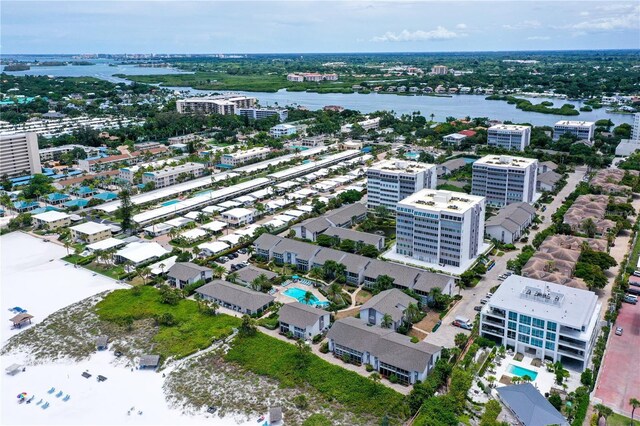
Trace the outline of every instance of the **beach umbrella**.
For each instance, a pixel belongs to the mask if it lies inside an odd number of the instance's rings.
[[[19,394],[18,393],[17,398],[22,399],[24,399],[27,395],[27,393],[25,392],[23,392]]]

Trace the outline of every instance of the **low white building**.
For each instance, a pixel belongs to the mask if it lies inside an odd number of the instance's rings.
[[[229,244],[219,241],[209,243],[205,243],[198,245],[198,249],[200,249],[200,254],[206,256],[212,256],[222,252],[230,248]]]
[[[485,224],[485,232],[489,238],[497,240],[505,244],[512,244],[519,240],[523,235],[525,231],[532,223],[536,215],[536,209],[527,203],[522,202],[510,204],[501,209],[497,215],[488,219]]]
[[[221,160],[221,164],[233,167],[244,164],[248,162],[259,160],[264,160],[268,155],[271,151],[270,148],[262,147],[264,148],[255,148],[244,150],[239,151],[222,155]]]
[[[297,133],[297,127],[293,125],[289,124],[279,124],[274,126],[270,129],[269,134],[273,137],[277,138],[294,135]]]
[[[110,227],[106,225],[94,222],[86,222],[81,224],[70,227],[71,235],[73,241],[85,244],[90,244],[112,237],[112,232]]]
[[[280,332],[284,334],[291,333],[295,339],[299,339],[312,340],[314,336],[318,335],[328,330],[330,323],[330,313],[324,310],[317,308],[298,302],[283,304],[279,311],[279,322]]]
[[[177,262],[167,270],[167,280],[169,284],[177,288],[183,289],[187,285],[193,284],[199,281],[208,282],[213,278],[213,270],[190,262]]]
[[[131,262],[132,265],[136,267],[144,263],[155,260],[169,252],[156,242],[133,242],[116,252],[115,257],[116,263],[120,263]]]
[[[152,182],[153,182],[156,188],[163,188],[183,181],[190,180],[203,175],[206,169],[204,165],[205,164],[189,162],[181,165],[163,168],[162,170],[142,173],[142,183],[146,184]]]
[[[452,133],[454,134],[450,134],[443,137],[443,142],[457,145],[458,144],[467,138],[467,136],[459,133]]]
[[[371,298],[360,307],[360,320],[366,324],[381,327],[386,325],[384,323],[387,318],[391,322],[384,328],[389,328],[396,330],[401,326],[406,319],[405,313],[410,304],[414,304],[417,306],[418,301],[398,289],[392,289],[383,291]]]
[[[55,229],[69,226],[71,222],[69,215],[65,213],[53,210],[38,214],[37,214],[32,217],[34,224],[37,228],[43,228],[51,230]]]
[[[254,218],[254,210],[250,209],[242,208],[235,208],[230,210],[229,210],[222,213],[222,218],[230,225],[238,227],[239,226],[243,226],[252,223]]]
[[[619,157],[625,157],[630,155],[634,153],[640,149],[640,140],[628,139],[622,139],[618,145],[616,146],[615,155]]]

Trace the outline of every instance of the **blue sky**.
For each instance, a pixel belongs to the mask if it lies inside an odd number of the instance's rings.
[[[27,53],[208,53],[367,52],[409,52],[523,50],[640,48],[640,1],[630,1],[467,1],[252,1],[53,1],[3,0],[0,15],[0,51],[6,54]]]

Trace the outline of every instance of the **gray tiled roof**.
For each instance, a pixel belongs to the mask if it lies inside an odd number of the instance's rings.
[[[342,207],[331,212],[324,216],[334,225],[336,225],[347,222],[354,216],[361,216],[367,213],[367,207],[362,203],[354,203]]]
[[[569,426],[568,422],[542,394],[530,383],[500,387],[496,389],[500,398],[516,416],[524,426],[543,426],[552,425]]]
[[[168,270],[167,275],[178,280],[186,281],[194,277],[199,276],[201,272],[213,271],[209,268],[205,267],[189,262],[182,262],[180,263],[176,263]]]
[[[396,289],[392,289],[383,291],[374,296],[361,306],[359,310],[372,309],[383,314],[389,314],[392,318],[394,322],[400,321],[402,318],[407,307],[411,304],[417,304],[417,300],[409,296],[400,290]]]
[[[217,299],[252,311],[256,311],[274,301],[274,297],[272,296],[221,280],[215,280],[201,287],[196,290],[197,293]]]
[[[158,355],[145,355],[140,358],[139,365],[143,367],[154,367],[158,365],[159,363],[160,356]]]
[[[449,283],[455,281],[452,277],[447,275],[434,273],[426,271],[420,271],[420,274],[414,285],[412,289],[418,292],[425,293],[429,293],[433,288],[437,288],[444,289]]]
[[[266,233],[262,233],[253,243],[256,249],[267,250],[271,249],[283,239],[275,235],[270,234]]]
[[[513,203],[503,207],[497,215],[487,220],[485,225],[486,227],[493,226],[502,226],[511,232],[515,232],[526,224],[531,221],[532,217],[536,215],[536,209],[527,203],[522,202],[520,203]]]
[[[394,279],[394,283],[398,285],[410,288],[413,286],[417,277],[421,271],[415,268],[389,262],[379,261],[381,260],[372,259],[370,263],[366,267],[364,275],[374,279],[382,275],[386,275]]]
[[[362,321],[353,317],[348,317],[334,323],[327,336],[338,344],[362,352],[368,352],[377,357],[384,362],[409,371],[424,371],[429,363],[433,355],[439,352],[442,348],[423,342],[413,344],[408,336],[401,335],[389,329],[368,326]]]
[[[278,276],[276,273],[250,265],[250,266],[241,269],[235,272],[239,279],[244,282],[249,283],[253,282],[259,275],[264,274],[268,279],[272,279]]]
[[[297,302],[289,303],[282,306],[279,311],[279,320],[287,324],[293,325],[301,328],[305,328],[314,324],[318,321],[321,316],[329,314],[327,312],[321,309],[317,308]]]
[[[306,220],[302,222],[296,226],[304,227],[308,231],[312,233],[321,233],[330,227],[331,223],[324,217],[320,217],[316,218],[311,218]]]
[[[314,257],[314,262],[322,265],[327,261],[331,260],[340,263],[345,263],[341,262],[347,253],[337,250],[323,247]]]
[[[544,173],[538,174],[537,179],[537,181],[544,183],[548,185],[555,185],[562,177],[561,175],[553,171],[548,171]]]
[[[356,242],[364,242],[362,243],[373,245],[377,247],[385,237],[369,233],[357,231],[349,229],[337,227],[331,227],[324,231],[323,234],[337,237],[341,240],[350,240]]]
[[[273,252],[276,253],[282,254],[286,252],[291,252],[296,253],[296,258],[304,260],[310,261],[313,257],[320,249],[321,247],[311,244],[298,241],[291,239],[284,239],[274,247]]]

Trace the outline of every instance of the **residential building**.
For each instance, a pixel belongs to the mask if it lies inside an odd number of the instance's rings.
[[[228,225],[237,227],[252,223],[254,219],[254,215],[255,211],[253,209],[241,208],[236,208],[229,210],[222,213],[222,218]]]
[[[545,173],[549,171],[555,171],[558,169],[558,165],[555,163],[551,161],[547,161],[543,162],[540,162],[538,168],[538,174],[543,173]]]
[[[634,114],[634,123],[632,128],[631,139],[634,140],[640,140],[640,112]]]
[[[250,265],[241,269],[240,269],[235,272],[237,281],[243,285],[250,286],[253,281],[261,275],[263,275],[270,281],[275,280],[279,275],[275,273],[265,269],[258,268],[252,265]]]
[[[557,122],[554,126],[553,135],[553,140],[555,141],[559,140],[561,136],[568,133],[574,136],[579,140],[584,139],[592,141],[594,136],[595,124],[594,122],[562,120]]]
[[[34,223],[37,228],[45,228],[51,230],[55,229],[69,226],[71,222],[69,215],[65,213],[53,210],[38,214],[32,216]]]
[[[218,303],[222,307],[248,315],[259,314],[272,305],[275,299],[273,296],[252,290],[242,286],[233,284],[222,280],[215,280],[199,288],[195,292],[201,295],[203,299]]]
[[[487,133],[487,137],[488,145],[491,146],[509,150],[514,150],[523,151],[530,144],[531,130],[530,126],[503,124],[498,124],[488,128]]]
[[[378,129],[380,126],[380,116],[375,118],[367,119],[356,123],[365,131]],[[346,133],[351,131],[353,127],[353,124],[347,124],[341,127],[341,132]]]
[[[369,326],[357,318],[348,317],[334,323],[327,335],[329,342],[329,350],[338,358],[348,357],[351,362],[357,364],[369,364],[384,377],[395,375],[399,383],[406,384],[414,384],[418,381],[424,381],[433,368],[440,357],[442,348],[425,342],[412,343],[410,337],[399,334],[389,329]]]
[[[456,171],[461,169],[468,164],[464,158],[455,158],[457,159],[452,159],[445,162],[437,166],[437,173],[438,177],[443,176],[449,175]]]
[[[157,171],[145,172],[142,175],[142,183],[145,184],[152,182],[155,186],[156,189],[165,187],[201,176],[203,175],[206,169],[205,164],[189,162],[187,163],[176,166],[167,167]]]
[[[43,162],[55,160],[60,160],[61,155],[72,151],[77,148],[82,149],[89,156],[94,156],[100,153],[101,148],[97,148],[80,145],[72,144],[68,144],[55,147],[45,148],[39,150],[40,161]]]
[[[231,94],[225,95],[206,97],[196,97],[178,100],[176,102],[177,111],[180,113],[189,113],[212,114],[229,115],[236,114],[236,110],[240,108],[250,108],[254,106],[256,102],[256,98],[252,97]]]
[[[273,137],[277,138],[294,135],[297,133],[297,127],[293,125],[289,124],[279,124],[270,128],[269,134]]]
[[[162,247],[158,242],[132,242],[116,252],[114,257],[116,263],[127,263],[135,267],[154,261],[170,252]]]
[[[148,141],[146,142],[142,142],[134,143],[134,149],[137,151],[142,151],[151,149],[158,148],[164,145],[159,142],[155,141]]]
[[[374,209],[381,205],[392,211],[395,211],[397,203],[403,199],[425,188],[435,189],[437,185],[437,169],[436,165],[417,162],[413,161],[385,160],[371,166],[367,171],[367,205],[369,209]]]
[[[536,190],[540,192],[547,191],[554,191],[558,182],[562,179],[562,175],[550,170],[546,172],[537,174],[536,183]]]
[[[0,135],[0,176],[6,175],[9,177],[37,174],[42,172],[38,147],[38,137],[36,133],[31,132],[21,133]]]
[[[523,383],[518,385],[502,386],[495,389],[500,402],[506,406],[516,418],[519,424],[523,426],[546,426],[550,425],[569,426],[570,424],[566,419],[539,391],[536,387],[530,383]]]
[[[289,74],[287,75],[287,79],[288,81],[297,82],[304,82],[304,77],[303,75],[295,74]]]
[[[485,231],[488,237],[499,241],[505,244],[512,244],[516,242],[523,236],[524,232],[532,223],[536,215],[536,209],[527,203],[522,202],[510,204],[501,209],[497,215],[490,218],[486,221],[485,227]]]
[[[201,136],[194,133],[184,135],[171,137],[167,139],[169,145],[180,144],[188,144],[188,143],[197,141],[202,139],[202,137]]]
[[[385,247],[384,243],[385,239],[383,236],[370,233],[357,231],[346,228],[331,226],[322,234],[336,238],[340,243],[344,240],[350,240],[357,244],[371,245],[380,251]]]
[[[167,281],[173,286],[182,289],[186,286],[200,281],[205,282],[209,282],[213,277],[213,273],[212,269],[189,262],[177,262],[167,270]]]
[[[70,227],[72,241],[84,244],[91,244],[111,237],[113,235],[110,227],[106,225],[94,222],[86,222],[81,224]]]
[[[443,65],[434,65],[431,70],[431,74],[438,75],[446,75],[448,72],[448,67]]]
[[[424,189],[398,202],[396,231],[397,239],[396,252],[401,255],[409,256],[420,261],[437,265],[467,268],[473,263],[482,250],[484,233],[485,201],[484,197],[440,190]]]
[[[251,108],[239,108],[236,110],[236,114],[254,120],[259,120],[267,118],[276,115],[278,116],[281,122],[286,120],[288,116],[288,110],[283,108],[257,108],[253,107]]]
[[[615,155],[619,157],[625,157],[630,155],[634,153],[640,149],[640,139],[622,139],[618,145],[616,146]],[[639,112],[636,116],[636,122],[638,116],[640,116]]]
[[[227,166],[234,167],[251,162],[260,160],[264,160],[269,154],[271,152],[270,148],[264,147],[260,148],[254,148],[246,150],[242,150],[227,154],[223,154],[221,158],[221,164]]]
[[[391,329],[395,331],[406,321],[405,312],[410,304],[418,304],[417,300],[398,289],[389,289],[381,292],[371,298],[360,307],[360,320],[367,324]],[[388,318],[390,324],[384,324]]]
[[[489,338],[518,352],[531,357],[570,365],[582,371],[588,366],[590,358],[599,330],[601,305],[596,294],[590,291],[584,290],[515,275],[511,275],[498,288],[481,311],[480,322],[480,332],[482,336]]]
[[[291,302],[283,305],[278,312],[279,316],[279,329],[281,333],[286,334],[291,333],[294,338],[299,339],[312,340],[314,336],[318,335],[328,330],[330,323],[330,313],[324,310],[317,308],[298,302]]]
[[[538,163],[537,159],[533,159],[500,155],[488,155],[474,162],[472,168],[472,194],[485,197],[487,204],[500,207],[516,202],[522,202],[533,203],[535,194]]]
[[[467,138],[467,136],[463,134],[457,133],[452,133],[454,134],[450,134],[443,137],[443,142],[452,144],[457,145],[461,142]]]
[[[332,227],[345,228],[349,228],[366,217],[367,211],[367,207],[361,203],[352,203],[334,210],[326,213],[322,216],[315,218],[311,218],[293,226],[291,229],[295,232],[297,238],[308,239],[312,241],[316,241],[317,236]]]

